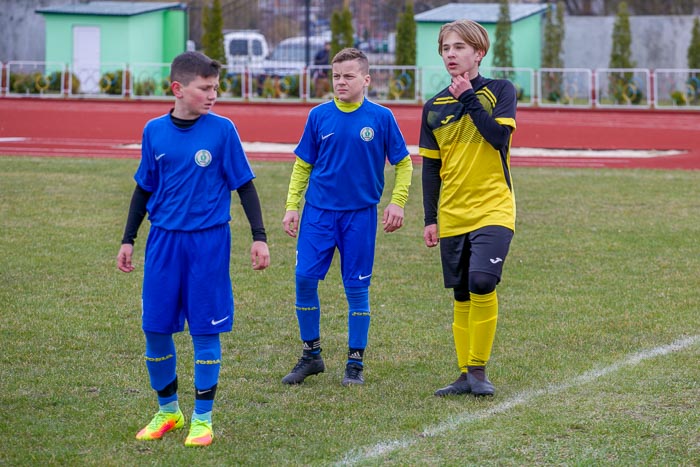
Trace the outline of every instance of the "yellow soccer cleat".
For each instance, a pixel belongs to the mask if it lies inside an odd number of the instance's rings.
[[[192,419],[189,433],[185,441],[185,446],[192,447],[200,447],[209,446],[213,440],[213,434],[212,423],[204,420]]]
[[[155,414],[155,415],[149,424],[138,432],[135,439],[144,440],[154,440],[161,439],[164,434],[170,431],[184,427],[184,416],[180,410],[175,413],[169,413],[161,411]]]

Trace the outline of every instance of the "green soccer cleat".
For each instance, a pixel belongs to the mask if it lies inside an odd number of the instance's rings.
[[[155,414],[155,415],[149,424],[138,432],[135,439],[144,440],[154,440],[161,439],[164,434],[170,431],[184,427],[184,417],[181,411],[179,410],[175,413],[169,413],[161,411]]]
[[[192,419],[189,433],[185,441],[185,446],[192,447],[202,447],[212,445],[213,437],[213,431],[211,422],[204,420]]]

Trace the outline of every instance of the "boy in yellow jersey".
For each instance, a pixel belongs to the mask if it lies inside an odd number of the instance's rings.
[[[302,356],[290,372],[281,380],[285,384],[300,384],[309,376],[321,373],[326,369],[321,355],[319,281],[324,279],[337,248],[340,254],[342,279],[348,304],[348,353],[342,385],[363,385],[364,354],[370,322],[369,290],[374,260],[377,223],[377,208],[384,186],[384,170],[387,161],[395,167],[395,182],[391,200],[382,214],[383,231],[390,233],[403,226],[404,209],[412,174],[412,162],[402,134],[390,109],[365,99],[365,91],[370,82],[368,58],[359,49],[347,48],[337,52],[332,61],[332,82],[335,98],[311,109],[301,139],[295,150],[296,158],[291,177],[283,222],[285,232],[294,238],[298,235],[295,272],[296,292],[296,311],[302,344]],[[299,210],[303,191],[306,190],[303,214],[300,219]]]
[[[490,356],[495,335],[498,312],[498,304],[496,292],[515,227],[515,202],[510,170],[510,150],[512,133],[515,129],[516,90],[510,81],[486,79],[479,74],[479,67],[490,46],[487,32],[481,25],[469,20],[458,20],[442,26],[438,38],[439,52],[452,79],[451,84],[428,101],[423,108],[419,152],[423,159],[422,185],[425,216],[424,240],[427,247],[435,247],[439,242],[445,288],[453,288],[453,334],[460,374],[456,381],[436,391],[436,396],[470,393],[477,396],[493,395],[496,389],[486,376],[485,368]]]

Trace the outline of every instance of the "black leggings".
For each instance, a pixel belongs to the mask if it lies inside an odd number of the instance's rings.
[[[461,287],[457,287],[453,289],[454,299],[458,301],[468,301],[470,292],[480,295],[484,295],[494,291],[498,282],[498,278],[494,275],[482,272],[474,272],[469,273],[468,286],[468,290]]]

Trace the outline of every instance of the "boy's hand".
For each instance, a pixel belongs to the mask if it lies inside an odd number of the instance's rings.
[[[251,260],[252,266],[254,270],[262,270],[266,268],[270,265],[270,256],[268,246],[266,242],[260,241],[254,241],[251,247]]]
[[[426,246],[430,248],[434,247],[438,244],[439,240],[438,235],[437,224],[433,224],[425,226],[424,231],[424,241]]]
[[[390,233],[395,231],[402,227],[404,218],[404,209],[397,205],[392,203],[391,203],[384,209],[382,223],[384,227],[383,228],[386,233]]]
[[[453,77],[449,89],[450,93],[456,98],[457,98],[465,92],[473,88],[470,81],[468,72],[463,75],[458,75]]]
[[[298,211],[292,210],[286,211],[286,212],[282,222],[285,231],[288,235],[292,237],[296,237],[298,229],[299,217]]]
[[[132,272],[135,268],[132,264],[133,249],[133,245],[126,243],[121,245],[117,258],[117,265],[118,269],[122,271],[127,273]]]

